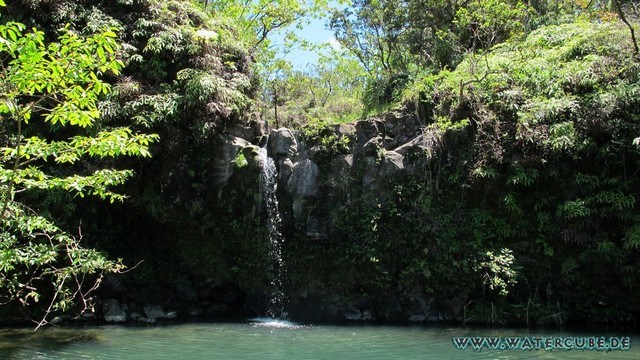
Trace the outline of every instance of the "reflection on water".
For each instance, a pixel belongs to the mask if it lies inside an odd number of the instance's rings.
[[[545,332],[505,329],[498,330],[412,326],[382,326],[360,325],[345,326],[305,325],[265,318],[250,319],[247,323],[202,323],[160,326],[141,326],[137,327],[115,326],[75,328],[47,328],[34,332],[30,330],[0,330],[0,359],[178,359],[182,360],[199,359],[303,359],[331,360],[348,359],[546,359],[640,359],[640,338],[635,335],[631,336],[631,351],[600,352],[592,351],[508,351],[486,350],[475,352],[469,349],[462,351],[456,349],[452,343],[452,337],[561,336],[618,336],[623,334],[601,333],[584,334],[564,332]]]
[[[84,331],[86,330],[74,331],[71,329],[60,330],[50,329],[36,332],[31,329],[0,329],[0,359],[28,359],[33,358],[37,359],[42,358],[47,359],[47,356],[38,356],[38,354],[45,354],[50,351],[54,352],[62,348],[69,346],[74,346],[80,343],[88,342],[90,343],[100,341],[101,337],[101,333],[97,331]],[[34,354],[28,356],[25,354]]]

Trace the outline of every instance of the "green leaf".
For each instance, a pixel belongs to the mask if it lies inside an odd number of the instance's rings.
[[[24,25],[17,23],[0,24],[0,52],[3,56],[0,72],[0,87],[3,91],[0,101],[0,113],[8,119],[14,119],[19,126],[6,122],[3,134],[6,146],[0,149],[3,157],[0,167],[0,196],[3,209],[0,215],[0,270],[0,302],[19,300],[26,305],[38,301],[44,294],[53,295],[50,308],[64,310],[74,303],[84,303],[86,287],[80,288],[86,274],[99,275],[104,272],[116,272],[123,269],[122,263],[111,261],[95,250],[82,248],[79,240],[63,231],[16,200],[15,194],[37,189],[47,191],[63,189],[78,197],[95,196],[112,202],[125,200],[125,196],[114,191],[114,187],[122,184],[133,175],[133,171],[111,169],[96,161],[91,163],[92,172],[67,173],[77,168],[58,169],[59,165],[76,163],[86,156],[113,157],[125,155],[134,156],[150,156],[148,146],[157,140],[158,136],[134,133],[128,128],[82,131],[64,141],[63,135],[51,136],[57,140],[36,136],[25,137],[25,134],[42,134],[42,126],[31,127],[31,116],[49,123],[53,129],[66,128],[62,134],[72,134],[79,128],[90,128],[99,117],[98,100],[100,95],[108,94],[110,86],[103,81],[100,74],[119,73],[124,64],[115,57],[119,49],[115,32],[109,29],[84,37],[71,33],[69,25],[64,28],[57,40],[45,44],[43,32],[35,29],[23,34]],[[53,158],[54,164],[42,165]]]

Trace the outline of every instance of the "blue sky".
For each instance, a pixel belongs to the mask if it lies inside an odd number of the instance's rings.
[[[325,24],[329,21],[328,17],[323,19],[309,19],[309,24],[305,25],[302,29],[296,29],[293,25],[286,30],[293,30],[297,35],[314,44],[328,43],[332,43],[336,46],[338,46],[332,31],[326,29]],[[317,62],[319,56],[314,52],[306,51],[299,49],[294,49],[283,57],[283,58],[290,61],[295,69],[302,70],[309,64],[313,64]],[[273,46],[283,46],[285,31],[280,31],[270,36]]]

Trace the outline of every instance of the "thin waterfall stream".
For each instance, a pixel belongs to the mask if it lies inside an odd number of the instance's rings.
[[[262,197],[265,203],[267,222],[267,234],[270,246],[269,255],[271,262],[271,295],[267,309],[267,316],[278,319],[286,318],[285,305],[285,296],[283,286],[283,280],[286,271],[284,261],[282,254],[282,246],[284,239],[281,231],[282,224],[277,196],[277,169],[274,161],[268,154],[266,146],[259,149],[259,157],[261,168],[260,184]]]

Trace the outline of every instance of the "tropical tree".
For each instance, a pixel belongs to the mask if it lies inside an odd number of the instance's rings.
[[[407,2],[395,0],[355,0],[350,7],[333,13],[330,26],[340,44],[351,51],[360,61],[369,74],[376,76],[393,72],[406,71],[409,62],[404,35],[410,23],[407,17]]]
[[[51,313],[76,308],[81,312],[91,306],[89,293],[97,287],[103,273],[120,271],[124,268],[121,262],[109,260],[96,250],[81,245],[82,233],[74,236],[55,225],[53,221],[39,215],[36,207],[25,202],[23,193],[37,190],[48,191],[65,190],[77,196],[94,195],[112,202],[124,200],[124,196],[112,190],[132,175],[133,171],[101,167],[98,161],[80,162],[82,158],[112,158],[123,155],[150,156],[148,147],[158,136],[134,133],[128,128],[103,128],[99,122],[98,99],[110,92],[110,87],[101,77],[118,75],[123,66],[117,55],[119,48],[113,28],[101,29],[91,36],[83,37],[64,27],[55,42],[46,43],[44,33],[36,29],[28,30],[22,23],[8,22],[0,25],[0,137],[2,144],[0,155],[0,304],[18,301],[27,307],[45,298],[49,301],[43,312],[37,314],[39,326],[45,323]],[[5,6],[4,0],[0,0],[0,6]]]
[[[325,49],[319,53],[317,63],[308,65],[303,69],[294,69],[290,63],[282,59],[274,62],[270,68],[268,85],[263,90],[261,94],[261,105],[262,117],[266,119],[274,119],[274,126],[300,127],[314,121],[340,122],[354,119],[362,114],[362,92],[366,73],[359,61],[346,50],[338,49],[326,49],[329,45],[317,47]]]
[[[302,20],[308,16],[319,16],[328,6],[326,0],[215,0],[205,2],[205,6],[209,5],[216,13],[216,15],[230,19],[236,24],[238,29],[243,33],[243,40],[251,42],[253,46],[257,47],[267,40],[269,35],[275,31],[286,28],[291,25]]]

